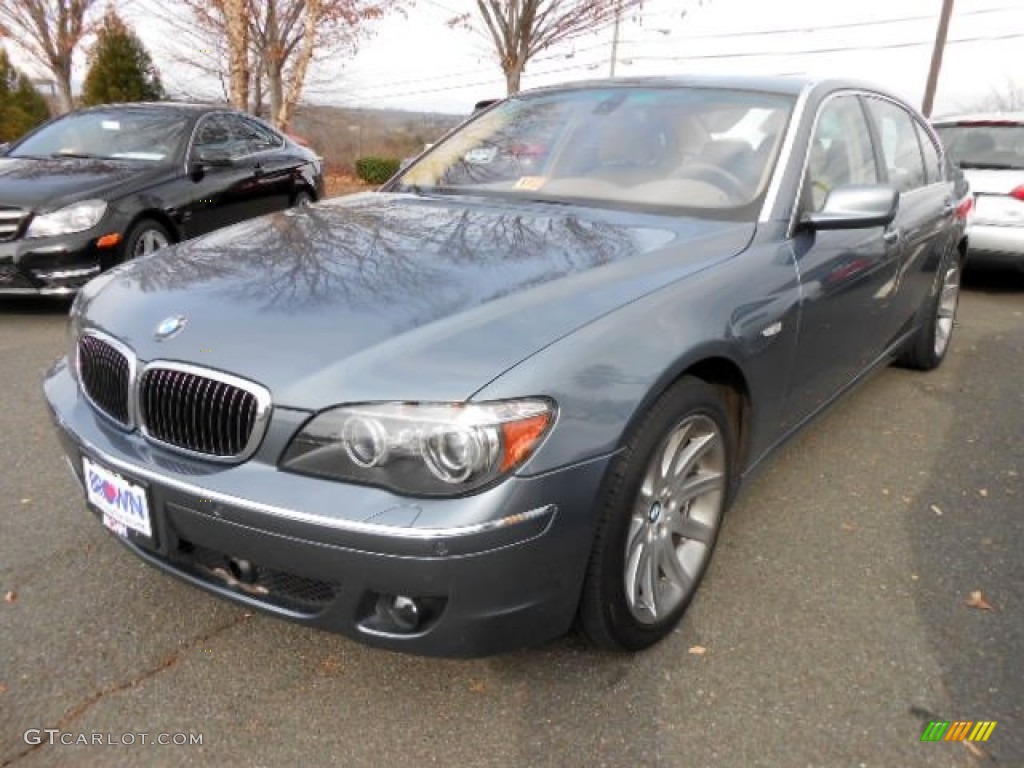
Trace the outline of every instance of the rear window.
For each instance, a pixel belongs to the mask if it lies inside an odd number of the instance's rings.
[[[1024,125],[1016,124],[1002,124],[991,122],[979,122],[940,126],[935,126],[953,160],[964,168],[1007,169],[1024,169]]]

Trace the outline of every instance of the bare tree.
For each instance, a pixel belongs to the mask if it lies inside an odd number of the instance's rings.
[[[1000,85],[991,85],[987,94],[977,96],[965,103],[963,111],[968,112],[1007,112],[1024,111],[1024,80],[1008,78]]]
[[[89,30],[87,17],[96,0],[0,0],[0,37],[9,38],[43,68],[52,75],[57,84],[59,108],[62,114],[73,109],[71,78],[74,54]]]
[[[164,19],[183,33],[181,59],[205,74],[216,76],[229,100],[237,108],[261,112],[263,94],[268,98],[268,118],[280,127],[288,127],[314,64],[335,54],[353,52],[368,32],[367,23],[405,5],[409,0],[178,0],[172,11],[160,12]],[[154,11],[158,8],[159,0],[153,0]]]
[[[448,25],[466,27],[484,34],[492,44],[505,77],[508,95],[520,91],[522,75],[529,61],[539,53],[556,45],[599,30],[612,24],[627,11],[638,8],[643,0],[476,0],[477,13],[465,13],[450,20]]]

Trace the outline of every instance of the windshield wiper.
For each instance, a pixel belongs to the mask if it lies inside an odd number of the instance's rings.
[[[68,150],[62,150],[58,152],[51,153],[50,158],[65,158],[88,159],[96,159],[100,157],[94,154],[79,152]]]

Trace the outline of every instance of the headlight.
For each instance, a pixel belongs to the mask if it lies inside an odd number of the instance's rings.
[[[87,200],[67,206],[51,213],[34,216],[25,235],[27,238],[55,236],[82,231],[95,226],[102,218],[107,208],[107,202],[100,200]]]
[[[554,404],[542,399],[519,400],[464,404],[386,403],[340,407],[315,416],[291,442],[281,461],[282,470],[383,487],[407,495],[430,496],[453,496],[475,491],[518,469],[532,454],[554,419]]]

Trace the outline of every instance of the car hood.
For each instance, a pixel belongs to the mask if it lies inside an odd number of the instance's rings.
[[[105,198],[116,188],[119,193],[130,191],[124,186],[130,179],[134,186],[167,173],[166,166],[157,167],[137,162],[111,160],[8,158],[0,157],[0,205],[50,211],[76,201],[94,197]]]
[[[311,410],[359,400],[462,400],[519,362],[586,323],[671,282],[740,252],[750,240],[755,225],[595,210],[547,204],[498,204],[483,199],[437,198],[369,193],[256,219],[162,251],[98,277],[83,290],[75,307],[75,320],[105,330],[132,347],[142,360],[166,359],[197,363],[255,380],[270,389],[277,405]],[[161,321],[178,315],[185,319],[183,330],[158,342],[154,331]]]

